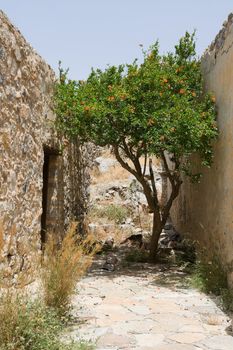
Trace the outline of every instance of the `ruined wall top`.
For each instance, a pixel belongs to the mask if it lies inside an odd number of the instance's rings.
[[[9,121],[20,124],[23,128],[26,123],[31,123],[38,124],[38,129],[41,129],[41,125],[46,123],[46,129],[50,129],[47,133],[53,132],[47,122],[56,120],[51,107],[51,98],[53,91],[54,82],[56,78],[54,72],[41,56],[37,53],[25,39],[21,33],[10,21],[3,11],[0,10],[0,90],[1,112],[0,118],[1,120],[1,127],[7,127]],[[45,139],[51,137],[46,134]],[[10,118],[6,115],[10,113]],[[42,142],[46,144],[46,139]]]
[[[233,13],[230,13],[227,20],[223,22],[222,28],[216,36],[215,38],[210,45],[206,50],[203,55],[203,57],[204,57],[209,54],[214,54],[216,59],[217,55],[221,52],[222,54],[222,51],[226,42],[226,40],[230,33],[233,32]]]
[[[7,47],[12,46],[13,49],[15,45],[20,46],[20,50],[16,50],[15,53],[16,59],[21,62],[22,56],[29,54],[31,55],[33,54],[37,59],[37,61],[41,61],[41,64],[45,66],[49,71],[51,75],[51,76],[55,77],[55,74],[50,65],[46,63],[46,62],[36,51],[26,40],[18,28],[13,25],[10,20],[5,13],[1,10],[0,11],[0,26],[1,30],[0,45],[1,43],[0,52],[0,60],[4,55],[4,51],[2,45],[5,43]],[[19,51],[23,50],[23,52]]]

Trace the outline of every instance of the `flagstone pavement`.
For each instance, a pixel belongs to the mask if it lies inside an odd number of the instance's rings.
[[[81,280],[78,286],[78,293],[74,301],[75,308],[80,319],[81,324],[70,329],[69,336],[76,340],[81,339],[95,343],[98,350],[116,350],[120,349],[153,350],[233,350],[233,336],[225,331],[230,325],[231,319],[218,308],[213,300],[204,294],[194,289],[182,287],[182,281],[185,277],[179,271],[173,272],[177,275],[175,281],[180,283],[163,284],[164,272],[154,265],[144,264],[133,271],[109,272],[94,271]]]

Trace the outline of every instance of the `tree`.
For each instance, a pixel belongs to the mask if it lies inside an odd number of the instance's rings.
[[[173,53],[159,55],[158,41],[147,51],[143,51],[144,59],[140,65],[136,59],[132,64],[108,67],[104,70],[93,70],[86,81],[75,81],[67,79],[67,73],[61,69],[60,81],[56,84],[55,95],[55,108],[58,128],[71,138],[79,137],[80,142],[92,142],[99,146],[110,146],[117,160],[123,168],[134,175],[144,190],[150,212],[153,213],[153,226],[150,247],[150,259],[155,261],[159,237],[168,217],[173,201],[178,195],[182,180],[182,174],[189,176],[193,180],[197,180],[200,176],[191,172],[191,154],[198,154],[204,166],[210,166],[213,157],[212,146],[213,141],[217,136],[216,115],[214,101],[214,97],[204,91],[203,80],[201,72],[200,61],[196,58],[194,34],[187,33],[180,40]],[[166,203],[159,203],[152,165],[151,156],[155,156],[161,160],[164,168],[164,173],[170,183],[171,191]],[[149,168],[150,177],[146,176],[146,168]]]

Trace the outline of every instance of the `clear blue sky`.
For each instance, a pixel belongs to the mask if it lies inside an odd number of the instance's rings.
[[[88,75],[92,66],[102,68],[109,64],[117,64],[130,62],[141,55],[139,44],[143,44],[146,48],[159,38],[161,52],[171,51],[179,38],[186,30],[191,31],[197,28],[197,49],[199,56],[213,39],[220,29],[223,22],[233,10],[233,0],[227,0],[89,0],[0,0],[0,7],[20,30],[26,38],[42,57],[56,70],[60,59],[63,63],[63,67],[70,67],[70,77],[74,79],[85,79]]]

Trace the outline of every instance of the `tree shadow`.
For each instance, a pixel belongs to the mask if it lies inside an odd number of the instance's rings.
[[[126,255],[129,251],[129,249],[119,249],[118,251],[110,252],[101,254],[96,256],[91,267],[88,272],[88,276],[101,277],[105,277],[111,280],[124,276],[125,277],[133,277],[148,278],[148,283],[152,285],[169,288],[170,289],[184,289],[190,287],[190,276],[189,272],[185,271],[183,267],[179,266],[176,264],[172,263],[167,259],[160,259],[159,257],[157,262],[153,264],[148,262],[130,262],[125,259]],[[119,260],[113,270],[107,270],[103,268],[105,264],[107,256],[112,254]]]

